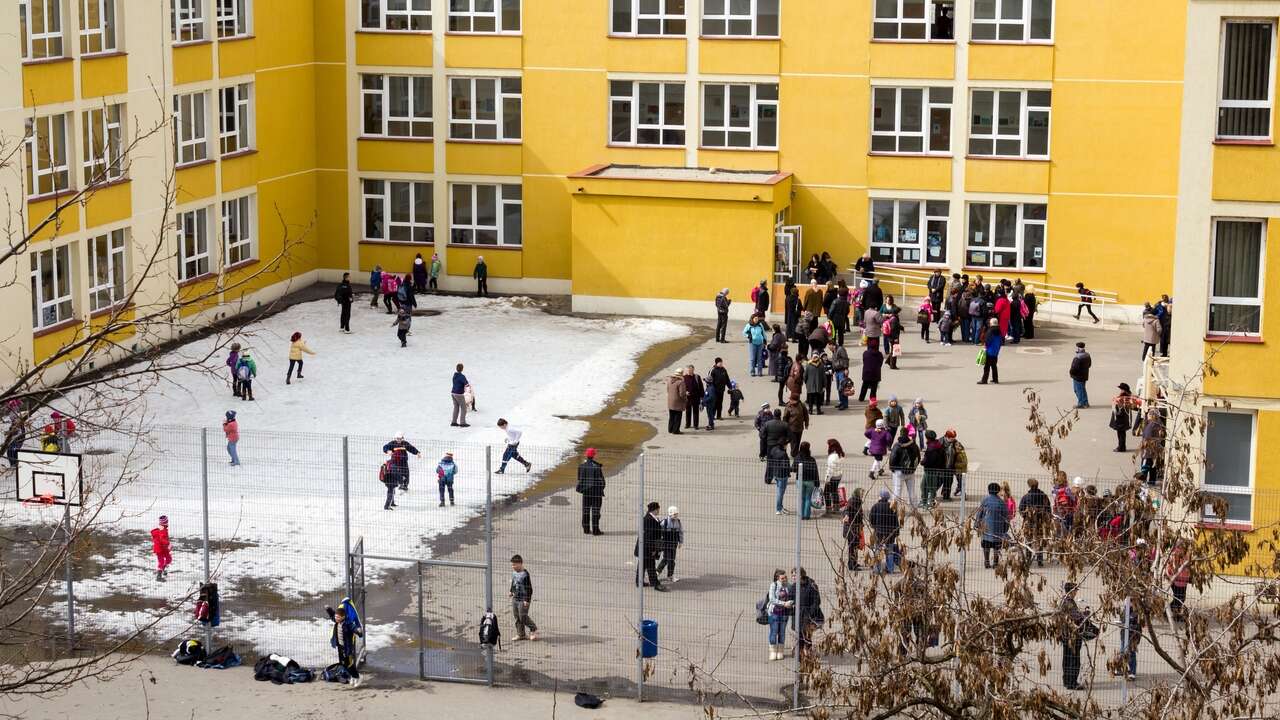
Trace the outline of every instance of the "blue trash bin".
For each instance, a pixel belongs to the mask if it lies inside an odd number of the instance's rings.
[[[641,654],[643,658],[652,658],[657,656],[658,652],[658,625],[657,621],[650,619],[643,619],[640,625],[642,639],[641,648]]]

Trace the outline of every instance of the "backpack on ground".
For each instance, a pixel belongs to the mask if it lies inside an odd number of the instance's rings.
[[[181,643],[171,655],[179,665],[193,666],[206,658],[206,651],[201,641],[197,640],[186,640]]]
[[[604,700],[592,694],[581,692],[577,692],[574,699],[575,705],[588,709],[596,709],[602,706]]]
[[[767,595],[756,603],[756,622],[761,625],[769,625],[769,620],[768,608],[769,600],[768,595]]]
[[[500,650],[501,646],[501,634],[496,614],[491,611],[487,611],[482,617],[479,630],[479,641],[482,646],[492,647],[496,645]]]
[[[326,682],[330,682],[344,684],[348,683],[350,679],[350,675],[346,667],[339,663],[334,663],[325,668],[321,674],[321,679]]]
[[[208,654],[203,660],[196,663],[197,667],[208,669],[226,669],[238,666],[242,663],[241,659],[230,646],[224,646]]]

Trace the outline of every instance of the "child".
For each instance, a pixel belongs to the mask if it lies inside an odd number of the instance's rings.
[[[170,541],[168,529],[168,517],[163,515],[159,517],[159,526],[150,531],[153,544],[153,552],[157,560],[157,567],[156,580],[161,581],[167,580],[167,567],[171,564],[172,560],[170,549]]]
[[[731,381],[729,390],[730,402],[729,413],[735,417],[740,417],[740,403],[745,398],[736,381]]]
[[[928,413],[923,404],[922,398],[917,398],[908,414],[908,422],[914,430],[915,437],[922,451],[926,445],[925,434],[928,428]]]
[[[354,617],[354,613],[350,612],[348,603],[344,602],[336,609],[326,607],[326,612],[334,623],[331,636],[331,646],[336,648],[338,652],[339,664],[345,668],[350,678],[349,687],[358,687],[360,680],[355,643],[355,638],[364,634]]]
[[[701,400],[702,405],[707,414],[707,431],[714,431],[715,413],[715,393],[710,390],[714,384],[710,375],[703,379],[707,390]]]
[[[439,506],[444,508],[446,491],[450,505],[454,505],[454,481],[457,471],[457,466],[454,461],[452,452],[447,452],[438,464],[436,469],[438,481],[439,495]]]
[[[667,580],[673,583],[679,581],[674,576],[675,559],[677,550],[683,543],[683,529],[679,514],[679,509],[675,506],[670,506],[668,510],[668,516],[660,522],[662,546],[662,558],[654,572],[661,573],[665,567],[667,574]]]
[[[248,350],[246,348],[240,356],[236,370],[237,377],[239,378],[242,400],[250,401],[254,401],[252,386],[253,377],[256,377],[256,362],[252,359]]]
[[[397,328],[397,336],[400,342],[400,347],[404,348],[407,347],[407,337],[412,321],[412,317],[408,308],[402,306],[398,308],[396,319],[393,320],[392,326]]]
[[[537,640],[537,626],[529,615],[529,609],[533,593],[533,588],[530,574],[524,567],[523,558],[517,553],[511,557],[512,575],[509,594],[512,600],[512,607],[517,635],[515,640]]]
[[[378,304],[382,281],[383,272],[380,264],[375,266],[370,275],[370,285],[372,297],[371,307],[376,308]]]
[[[920,305],[917,316],[917,321],[920,326],[920,337],[924,340],[927,345],[930,341],[930,328],[933,318],[933,308],[931,300],[927,298]]]
[[[242,396],[240,384],[238,377],[238,366],[240,357],[241,345],[238,343],[232,343],[226,363],[231,373],[233,396],[238,397]]]
[[[939,327],[941,338],[941,344],[945,347],[950,347],[953,342],[954,322],[950,310],[945,310],[939,322]]]
[[[230,466],[236,466],[240,465],[237,452],[237,444],[239,439],[238,424],[235,411],[227,411],[225,415],[225,420],[223,424],[224,433],[227,441],[227,448],[230,458]]]

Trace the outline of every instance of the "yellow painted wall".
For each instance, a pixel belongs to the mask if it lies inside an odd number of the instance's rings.
[[[951,158],[917,157],[908,157],[880,155],[866,158],[868,187],[879,189],[913,189],[935,191],[950,191],[952,183],[951,173],[952,163]]]
[[[670,73],[684,73],[686,66],[686,43],[685,39],[661,38],[629,38],[610,37],[606,45],[605,66],[609,71],[619,72]]]
[[[1120,290],[1120,303],[1137,305],[1158,299],[1161,293],[1168,293],[1173,270],[1173,248],[1176,226],[1176,200],[1172,198],[1104,197],[1051,195],[1048,204],[1049,226],[1045,250],[1048,273],[1038,276],[1045,281],[1068,286],[1087,279],[1090,286]],[[1031,273],[1024,281],[1038,282]],[[952,229],[953,242],[961,236]]]
[[[22,102],[24,107],[31,107],[71,101],[75,95],[73,62],[68,61],[27,62],[21,66],[23,82],[23,93]]]
[[[446,152],[446,162],[450,173],[477,175],[492,175],[517,176],[521,174],[523,149],[519,143],[488,143],[482,142],[460,143],[447,143]]]
[[[112,54],[85,59],[81,63],[81,96],[87,98],[123,94],[128,90],[128,56],[123,54]]]
[[[220,77],[234,77],[249,74],[255,71],[258,66],[258,51],[256,38],[245,38],[226,41],[219,41],[217,45]]]
[[[249,187],[257,183],[259,177],[258,170],[258,153],[248,153],[222,159],[222,192],[230,192]]]
[[[1280,155],[1280,149],[1274,146],[1218,145],[1213,148],[1213,172],[1212,195],[1214,200],[1234,200],[1268,202],[1280,201]]]
[[[79,231],[79,216],[73,204],[69,210],[65,209],[59,213],[55,221],[46,225],[37,233],[32,236],[31,241],[36,242],[55,237],[68,235]],[[28,228],[34,228],[44,220],[52,216],[60,201],[65,201],[67,196],[58,196],[27,203],[26,215]]]
[[[67,346],[83,338],[84,326],[82,322],[76,322],[55,331],[39,334],[33,338],[33,357],[36,362],[41,362],[51,357]],[[79,357],[83,352],[77,351],[68,353],[60,362],[69,362]]]
[[[433,147],[431,141],[398,140],[363,138],[357,141],[357,169],[364,171],[431,173],[434,166]]]
[[[1266,271],[1262,295],[1264,302],[1262,313],[1261,342],[1252,343],[1236,342],[1223,344],[1219,342],[1205,342],[1206,358],[1212,350],[1221,348],[1211,362],[1219,374],[1210,374],[1204,381],[1205,392],[1210,395],[1273,398],[1280,398],[1280,363],[1276,362],[1275,344],[1280,337],[1280,312],[1275,311],[1273,303],[1275,298],[1280,298],[1280,265],[1277,261],[1275,238],[1280,238],[1280,217],[1268,220],[1265,266]]]
[[[1054,89],[1051,127],[1052,189],[1057,192],[1108,193],[1127,195],[1177,195],[1178,149],[1181,129],[1181,87],[1173,84],[1147,84],[1136,88],[1128,83],[1057,83]],[[1141,128],[1141,132],[1124,132],[1123,128]]]
[[[779,102],[779,118],[780,166],[795,173],[798,183],[829,184],[865,186],[867,182],[864,158],[868,150],[870,86],[866,79],[823,77],[797,77],[784,75],[781,80],[780,97],[789,99]],[[791,98],[822,98],[821,102],[792,101]]]
[[[358,247],[360,275],[353,275],[352,284],[361,288],[368,286],[368,273],[378,264],[387,272],[392,272],[402,276],[411,272],[415,256],[420,253],[429,265],[433,253],[440,252],[434,245],[401,243],[379,243],[361,242]]]
[[[867,246],[869,227],[869,212],[868,193],[865,188],[856,189],[820,187],[808,187],[798,181],[794,189],[795,196],[791,208],[790,222],[803,224],[805,254],[811,254],[815,251],[828,251],[843,265],[862,255]]]
[[[453,68],[498,68],[517,69],[522,66],[522,38],[518,36],[476,35],[452,34],[445,45],[445,58],[447,66]]]
[[[211,80],[213,75],[213,44],[208,42],[181,45],[173,48],[173,76],[175,85],[180,85]]]
[[[446,273],[452,276],[471,277],[478,257],[484,256],[489,278],[519,278],[523,276],[523,251],[515,249],[498,249],[492,246],[479,248],[460,246],[449,246],[446,250]]]
[[[356,61],[359,65],[370,66],[431,67],[433,54],[433,37],[427,33],[377,32],[362,31],[357,33],[355,39]]]
[[[874,78],[950,79],[954,77],[954,46],[950,44],[932,44],[871,42],[869,49],[869,74]]]
[[[697,154],[697,166],[706,167],[739,170],[768,171],[776,171],[780,169],[779,158],[777,151],[742,151],[700,148]]]
[[[524,216],[523,237],[525,251],[522,256],[523,271],[528,277],[569,279],[571,271],[571,193],[579,186],[573,179],[532,177],[525,177],[522,188]]]
[[[132,215],[132,188],[130,182],[122,182],[97,189],[87,195],[85,202],[85,211],[86,227],[89,228],[125,220]]]
[[[966,164],[965,189],[970,192],[1037,194],[1046,194],[1049,190],[1050,163],[1046,161],[1025,160],[978,159],[970,157]]]
[[[701,72],[708,74],[726,74],[777,75],[780,70],[780,57],[781,43],[777,40],[729,39],[714,39],[703,37],[699,45],[699,65]]]
[[[1057,78],[1162,81],[1180,81],[1183,75],[1186,14],[1182,3],[1163,3],[1156,0],[1142,0],[1134,2],[1117,2],[1113,0],[1061,0],[1055,3],[1054,65]],[[1145,92],[1149,87],[1134,87],[1135,92]],[[1141,44],[1142,52],[1134,52],[1137,44]],[[1218,63],[1215,56],[1210,62]]]
[[[1051,81],[1054,73],[1054,47],[1048,45],[989,44],[974,44],[970,46],[968,78],[979,80],[1024,81]]]
[[[176,171],[176,202],[180,205],[211,197],[216,194],[216,169],[213,162],[203,162],[198,164],[183,167]]]

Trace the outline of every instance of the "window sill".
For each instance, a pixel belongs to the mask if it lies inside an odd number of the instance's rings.
[[[199,40],[175,41],[170,46],[174,48],[191,47],[205,45],[212,45],[213,40],[209,39],[197,39]]]
[[[497,245],[481,245],[449,242],[446,246],[452,248],[457,248],[486,251],[492,250],[497,251],[523,251],[523,246]]]
[[[894,157],[917,158],[947,158],[949,159],[955,156],[951,153],[936,153],[932,152],[918,153],[889,152],[887,151],[869,151],[867,156],[876,157]]]
[[[652,40],[656,39],[675,40],[679,40],[688,39],[685,34],[673,35],[658,34],[654,35],[626,34],[610,33],[606,36],[610,39],[629,40]]]
[[[374,239],[362,239],[358,241],[358,245],[384,246],[403,247],[434,247],[435,241],[418,242],[414,241],[398,241]]]
[[[124,57],[128,55],[127,51],[115,50],[111,50],[107,51],[102,51],[94,53],[90,53],[82,54],[80,57],[82,61],[89,60],[105,59],[119,57]]]
[[[1221,343],[1260,344],[1264,344],[1263,338],[1259,335],[1219,334],[1206,333],[1204,340],[1206,342]]]
[[[360,28],[355,31],[356,35],[390,35],[394,36],[413,35],[429,37],[433,34],[431,30],[397,30],[381,28]]]
[[[930,269],[949,269],[949,266],[944,262],[920,263],[899,263],[877,262],[875,268],[876,273],[882,269]]]
[[[183,170],[190,169],[212,164],[216,161],[210,157],[205,159],[183,163],[175,164],[175,170],[179,171]]]
[[[230,153],[221,155],[220,159],[224,161],[257,154],[258,150],[255,148],[247,148],[239,150]]]
[[[670,150],[682,150],[686,149],[686,145],[666,145],[644,144],[630,144],[608,143],[607,148],[624,149],[638,149],[645,150],[649,149]]]
[[[404,137],[394,136],[364,135],[357,136],[357,141],[384,141],[397,142],[420,143],[430,143],[434,142],[434,137],[428,138]]]
[[[1027,275],[1025,274],[1044,275],[1048,273],[1044,268],[1023,268],[1011,267],[979,266],[963,265],[960,272],[967,272],[973,274],[982,274],[991,275],[1003,272],[1005,273]]]
[[[1252,524],[1235,521],[1224,521],[1220,522],[1211,520],[1202,520],[1196,524],[1197,529],[1212,530],[1220,530],[1234,532],[1252,532],[1254,528]]]
[[[905,45],[956,45],[956,39],[940,39],[936,40],[930,39],[894,39],[872,38],[871,43],[876,44]]]
[[[1047,163],[1051,162],[1051,158],[1029,157],[993,156],[976,155],[966,154],[965,157],[966,161],[971,160],[1013,161],[1018,162]]]
[[[739,41],[743,40],[754,41],[778,41],[781,39],[779,35],[769,36],[718,35],[711,35],[699,34],[699,40],[724,40]]]
[[[1212,143],[1213,145],[1230,146],[1251,146],[1274,147],[1275,143],[1273,139],[1269,138],[1247,139],[1215,138]]]
[[[508,37],[521,37],[523,32],[517,31],[486,31],[482,32],[462,31],[446,31],[445,36],[453,36]]]
[[[241,35],[236,35],[223,37],[219,36],[217,39],[220,44],[225,43],[231,43],[252,40],[256,37],[254,34],[243,34]]]
[[[450,138],[446,142],[453,143],[485,145],[500,145],[519,146],[523,144],[523,139],[513,140],[498,140],[476,139],[458,139]]]
[[[731,151],[746,152],[769,153],[775,153],[779,152],[777,148],[751,147],[724,147],[700,145],[696,148],[700,151]]]
[[[52,334],[76,325],[81,323],[81,319],[73,317],[67,320],[62,321],[52,325],[38,329],[33,331],[33,338],[38,338]]]
[[[253,258],[226,266],[223,270],[224,273],[240,270],[254,265],[260,262],[260,258]]]
[[[90,313],[89,318],[93,319],[112,314],[125,312],[135,307],[131,304],[122,301]]]
[[[47,65],[73,61],[73,58],[68,56],[60,56],[54,57],[33,59],[23,60],[21,64],[25,67],[28,66]]]
[[[123,177],[104,181],[90,185],[86,189],[86,193],[91,193],[114,187],[131,183],[131,178]]]
[[[975,39],[969,39],[969,45],[992,45],[1015,46],[1028,46],[1051,47],[1055,44],[1053,40],[1033,40],[1013,41],[991,40],[983,39],[979,40]]]
[[[181,280],[177,282],[177,288],[181,289],[216,277],[216,273],[212,272],[207,272],[203,274],[186,280]]]
[[[76,194],[77,190],[73,188],[68,188],[40,194],[27,196],[27,203],[35,203],[58,199]]]

